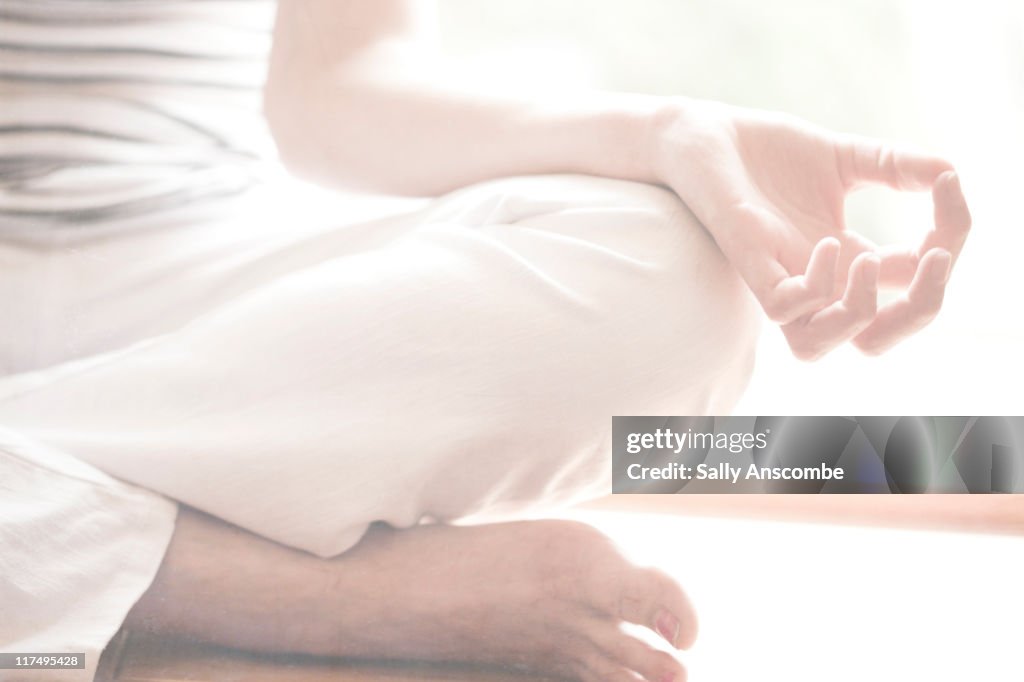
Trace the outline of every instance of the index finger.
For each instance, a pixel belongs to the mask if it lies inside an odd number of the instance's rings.
[[[873,322],[854,339],[854,344],[867,354],[879,354],[927,325],[938,313],[942,304],[952,262],[951,254],[941,249],[934,249],[924,256],[906,294],[878,311]]]
[[[934,215],[935,227],[929,232],[919,247],[884,247],[878,251],[881,261],[881,283],[888,286],[907,286],[913,278],[923,255],[936,248],[949,252],[955,262],[965,243],[972,224],[972,219],[957,173],[950,171],[941,175],[933,189]]]
[[[972,224],[972,218],[957,174],[951,171],[941,175],[933,190],[935,229],[929,233],[921,250],[922,255],[933,248],[942,248],[950,252],[955,259],[962,249]]]

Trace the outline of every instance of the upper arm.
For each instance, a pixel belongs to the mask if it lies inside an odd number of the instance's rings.
[[[318,69],[332,69],[364,54],[388,45],[417,43],[433,37],[434,3],[429,0],[280,0],[275,24],[269,81],[274,81],[286,75],[294,78]]]
[[[326,92],[333,98],[343,97],[345,84],[365,75],[368,68],[381,69],[396,61],[390,57],[406,56],[410,48],[418,49],[435,38],[435,10],[433,0],[279,0],[270,63],[264,90],[264,111],[283,157],[291,155],[304,137],[308,111],[322,104]]]

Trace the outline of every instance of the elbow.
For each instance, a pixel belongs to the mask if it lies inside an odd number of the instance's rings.
[[[327,91],[315,75],[307,73],[299,77],[269,77],[263,91],[263,114],[277,151],[277,159],[291,175],[319,184],[334,186],[347,185],[344,159],[338,159],[339,151],[346,147],[343,131],[348,128],[344,121],[338,121],[340,107],[337,100],[345,98],[336,86],[332,88],[331,111],[326,110],[326,102],[317,94]]]
[[[300,77],[275,77],[272,70],[263,91],[263,113],[276,148],[278,160],[291,175],[329,188],[408,196],[434,196],[449,188],[428,183],[403,156],[401,145],[394,143],[395,122],[386,110],[368,105],[367,91],[374,88],[357,79],[348,80],[326,74],[320,77],[307,72]]]
[[[377,177],[375,164],[368,162],[363,141],[352,137],[348,131],[366,129],[351,113],[358,108],[357,97],[334,81],[331,88],[320,87],[314,77],[284,81],[269,78],[263,93],[263,113],[276,148],[278,161],[292,176],[333,189],[391,193],[397,190],[387,178]],[[319,94],[330,91],[330,102],[325,102]]]
[[[263,113],[276,148],[279,161],[293,174],[301,177],[309,174],[310,169],[317,165],[317,160],[311,157],[316,148],[310,143],[311,109],[303,87],[293,82],[283,83],[279,79],[269,78],[263,92]]]

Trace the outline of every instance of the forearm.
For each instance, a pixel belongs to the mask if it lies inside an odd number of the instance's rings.
[[[428,77],[407,64],[414,58],[408,56],[395,59],[377,59],[373,69],[352,65],[336,69],[310,66],[308,78],[273,78],[267,95],[267,111],[284,160],[295,172],[327,185],[359,186],[380,191],[430,196],[493,177],[543,173],[581,173],[656,183],[651,161],[652,137],[666,101],[658,97],[599,92],[558,95],[552,93],[512,94],[463,85],[433,67]]]

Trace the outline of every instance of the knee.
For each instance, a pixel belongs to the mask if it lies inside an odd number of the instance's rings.
[[[631,236],[652,264],[654,275],[647,284],[632,295],[624,294],[619,303],[625,316],[632,316],[637,332],[633,339],[642,346],[635,351],[647,353],[657,380],[651,385],[660,387],[667,401],[663,413],[680,414],[683,407],[688,407],[686,414],[722,414],[730,411],[746,386],[752,371],[760,326],[760,315],[752,293],[706,229],[683,202],[668,189],[627,183],[648,208],[646,219],[631,220]]]
[[[475,323],[478,336],[462,344],[453,393],[473,418],[462,439],[473,446],[472,467],[460,467],[466,495],[489,491],[470,503],[457,496],[431,502],[439,517],[452,518],[474,508],[494,512],[513,501],[542,499],[547,503],[604,494],[608,489],[611,416],[618,415],[712,415],[729,413],[747,383],[752,367],[759,317],[751,295],[710,236],[676,195],[654,186],[605,179],[558,176],[503,183],[486,221],[473,227],[486,231],[484,237],[454,237],[455,227],[442,235],[458,241],[460,254],[472,256],[474,288],[460,299],[461,312]]]
[[[654,185],[589,176],[559,175],[500,179],[468,187],[437,203],[428,221],[437,226],[434,240],[453,246],[470,290],[459,296],[467,318],[486,321],[487,332],[502,341],[488,348],[488,361],[500,356],[503,366],[516,367],[515,387],[548,396],[545,405],[579,414],[703,414],[728,412],[746,384],[751,370],[760,317],[749,291],[701,223],[674,193]],[[508,344],[508,338],[530,339],[529,344]],[[566,387],[553,393],[542,389],[554,385]]]
[[[719,414],[729,412],[744,389],[752,370],[761,317],[751,293],[703,225],[672,191],[648,184],[598,178],[572,176],[547,179],[545,191],[554,193],[568,204],[556,211],[529,219],[531,225],[582,241],[605,256],[594,261],[592,270],[585,267],[590,255],[582,248],[576,260],[577,276],[588,289],[588,299],[600,312],[579,323],[587,340],[580,339],[585,354],[600,361],[578,369],[582,372],[597,370],[617,388],[610,408],[619,414]]]

